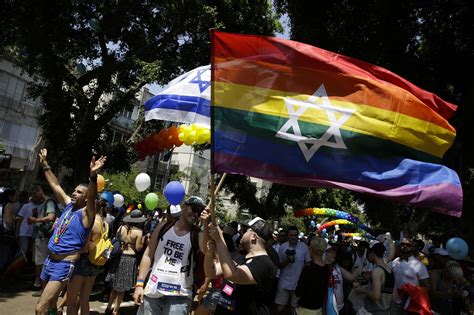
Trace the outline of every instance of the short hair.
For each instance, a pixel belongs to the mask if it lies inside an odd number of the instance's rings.
[[[373,252],[378,258],[383,258],[384,254],[386,250],[386,249],[383,243],[375,243],[370,249],[369,247],[369,252]]]
[[[297,227],[295,226],[291,226],[288,228],[288,232],[293,231],[299,232],[297,231],[299,231]]]
[[[89,184],[85,183],[81,183],[76,186],[81,186],[86,188],[87,190],[89,186]]]
[[[425,242],[419,239],[415,239],[417,240],[414,240],[414,243],[419,247],[422,249],[424,248],[425,244]]]
[[[461,265],[456,261],[450,261],[448,262],[447,262],[445,267],[444,269],[448,276],[449,276],[453,279],[458,279],[464,276],[463,271]]]
[[[310,241],[310,246],[316,255],[321,256],[322,256],[326,249],[327,249],[328,245],[327,241],[324,238],[317,236]]]
[[[34,185],[32,189],[32,192],[40,192],[40,191],[44,193],[44,192],[43,188],[39,185]]]

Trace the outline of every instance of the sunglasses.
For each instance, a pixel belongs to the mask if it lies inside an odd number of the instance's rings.
[[[201,214],[204,209],[200,206],[193,205],[189,205],[193,213],[200,214]]]

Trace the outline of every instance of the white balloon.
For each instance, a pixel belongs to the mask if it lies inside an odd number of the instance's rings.
[[[119,207],[123,206],[124,202],[124,197],[120,194],[114,194],[114,201],[113,205],[116,207]]]
[[[135,179],[135,183],[136,189],[140,192],[145,191],[150,185],[151,180],[148,174],[144,173],[141,173],[137,175]]]

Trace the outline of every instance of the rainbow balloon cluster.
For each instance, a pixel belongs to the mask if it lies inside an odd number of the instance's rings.
[[[156,154],[172,148],[181,146],[182,144],[191,145],[195,143],[199,144],[210,143],[210,130],[208,127],[197,124],[185,125],[187,124],[183,124],[178,127],[172,126],[167,129],[163,129],[146,137],[139,142],[135,143],[132,147],[138,152],[140,160],[142,160],[147,156]]]
[[[335,217],[338,219],[344,219],[356,224],[359,222],[359,218],[356,217],[349,213],[342,211],[332,209],[328,208],[308,208],[300,210],[299,210],[295,212],[295,216],[297,217],[308,216],[315,216],[319,215],[324,216]]]
[[[327,228],[331,226],[340,225],[354,225],[354,223],[350,221],[343,219],[338,219],[336,220],[330,221],[325,223],[321,225],[320,226],[318,230],[321,231],[322,231]]]
[[[360,233],[342,233],[342,236],[347,237],[360,237],[363,235]]]

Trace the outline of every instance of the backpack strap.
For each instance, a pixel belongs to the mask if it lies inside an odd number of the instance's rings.
[[[172,228],[178,220],[179,219],[175,219],[165,222],[163,226],[162,226],[158,235],[158,240],[157,244],[159,244],[159,242],[163,240],[163,237],[166,232],[170,230],[171,226]]]
[[[190,267],[188,270],[188,277],[191,270],[192,269],[194,270],[194,268],[196,265],[198,253],[200,248],[199,247],[199,234],[201,231],[197,226],[193,225],[192,228],[190,235],[191,241],[191,246],[192,246],[191,250],[188,255],[188,264]],[[195,263],[194,264],[193,268],[192,268],[191,263]]]

